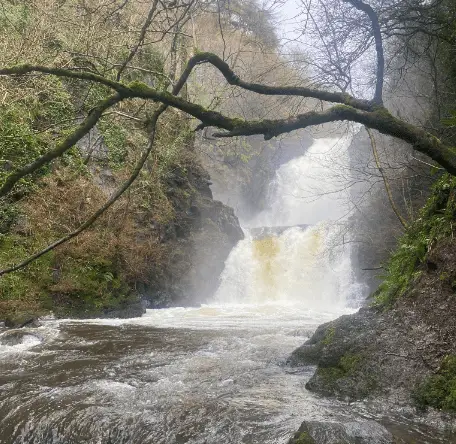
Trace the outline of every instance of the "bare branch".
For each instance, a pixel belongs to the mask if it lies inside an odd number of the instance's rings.
[[[383,94],[384,72],[385,63],[384,59],[384,55],[382,37],[378,16],[372,7],[361,0],[342,0],[354,6],[357,9],[366,13],[371,21],[377,57],[377,63],[376,84],[375,93],[373,101],[378,104],[383,104]]]
[[[370,140],[375,162],[379,172],[382,177],[387,194],[390,205],[401,224],[406,230],[408,228],[408,224],[401,214],[395,203],[388,180],[382,167],[380,161],[378,153],[374,136],[372,132],[369,128],[365,127],[368,134]]]
[[[129,54],[125,60],[120,67],[117,74],[116,79],[118,81],[120,80],[122,73],[126,67],[134,57],[143,43],[148,29],[151,24],[158,5],[158,0],[153,0],[152,4],[147,17],[143,25],[137,42],[135,46],[131,50]]]

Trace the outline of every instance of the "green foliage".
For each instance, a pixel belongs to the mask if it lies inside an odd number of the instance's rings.
[[[98,128],[103,137],[103,140],[109,151],[109,163],[111,167],[115,169],[123,166],[128,154],[128,137],[127,130],[122,126],[118,124],[112,119],[108,117],[99,121]]]
[[[0,198],[0,234],[6,234],[9,230],[11,226],[17,219],[20,213],[20,211],[18,207],[15,203],[8,199]]]
[[[60,305],[55,309],[58,315],[74,314],[83,315],[90,315],[104,309],[113,308],[123,303],[131,292],[121,273],[118,272],[115,262],[101,255],[97,256],[78,258],[67,258],[58,272],[57,282],[49,287],[50,294],[59,299]]]
[[[431,407],[441,410],[452,411],[456,411],[456,355],[449,355],[444,358],[441,364],[439,371],[435,374],[427,378],[423,383],[418,386],[413,395],[414,400],[417,406],[421,409],[425,409]]]
[[[27,269],[14,273],[7,274],[0,279],[0,312],[3,306],[7,306],[9,314],[14,314],[25,309],[35,309],[36,312],[44,311],[44,307],[49,304],[48,294],[45,290],[46,286],[51,283],[52,273],[53,254],[51,253],[33,262]],[[13,234],[0,235],[0,264],[16,264],[19,258],[26,257],[32,253],[36,244],[36,238],[26,237]]]
[[[21,34],[25,32],[30,20],[30,6],[25,2],[19,2],[15,3],[11,2],[2,2],[0,9],[0,29],[16,32]]]
[[[35,134],[32,128],[32,121],[20,106],[13,107],[0,107],[0,185],[12,171],[27,164],[40,155],[45,151],[45,145],[42,139]],[[16,192],[23,194],[31,189],[34,177],[29,176],[20,180],[16,188]]]
[[[30,163],[52,147],[59,140],[55,133],[58,128],[58,123],[62,121],[67,122],[73,118],[74,111],[69,94],[60,80],[52,77],[41,78],[32,85],[33,88],[38,87],[38,91],[25,95],[12,104],[0,106],[0,185],[11,172]],[[47,171],[47,167],[43,167],[39,172],[21,179],[15,189],[16,194],[21,196],[33,189],[34,183],[39,176]],[[22,88],[26,88],[30,85],[24,84]]]
[[[420,216],[407,230],[399,242],[398,247],[392,255],[386,267],[386,274],[382,283],[377,291],[375,300],[377,305],[385,307],[391,305],[395,300],[406,292],[410,285],[420,274],[419,266],[425,259],[430,245],[452,234],[454,220],[456,219],[456,203],[455,199],[456,185],[456,178],[447,174],[441,177],[434,185],[432,194],[421,211]]]
[[[39,84],[34,86],[40,89],[34,94],[30,94],[25,97],[22,102],[22,107],[28,109],[30,121],[34,129],[45,135],[54,137],[54,133],[45,133],[49,128],[53,128],[54,130],[58,127],[60,122],[66,123],[74,118],[74,109],[71,96],[62,81],[58,78],[53,76],[45,77],[39,79]]]

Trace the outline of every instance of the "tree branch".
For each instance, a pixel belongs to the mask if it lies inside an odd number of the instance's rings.
[[[345,2],[350,4],[357,9],[367,14],[372,24],[372,30],[374,38],[377,57],[376,87],[373,101],[379,105],[383,105],[383,94],[384,72],[384,68],[385,64],[382,37],[378,16],[372,7],[361,0],[342,0]]]
[[[91,110],[88,115],[75,131],[53,149],[49,151],[29,164],[17,170],[8,176],[3,184],[0,188],[0,197],[5,196],[14,186],[20,179],[36,171],[40,168],[54,159],[61,156],[73,146],[85,135],[93,128],[100,118],[105,110],[111,107],[122,100],[122,96],[118,94],[114,94]]]
[[[148,29],[151,24],[158,5],[158,0],[154,0],[152,4],[147,17],[142,27],[139,38],[135,46],[131,50],[129,54],[125,60],[121,65],[118,70],[116,80],[119,81],[121,77],[122,73],[127,66],[134,57],[144,42],[146,35]]]
[[[151,126],[152,130],[149,139],[148,145],[146,149],[143,153],[135,168],[130,176],[116,191],[105,204],[101,207],[87,220],[76,229],[45,248],[29,257],[25,260],[18,264],[2,270],[0,270],[0,276],[22,269],[29,265],[32,262],[66,242],[76,237],[83,231],[90,227],[98,218],[114,204],[131,185],[138,176],[146,161],[153,147],[156,130],[157,119],[166,108],[167,107],[162,105],[153,115],[151,119]]]
[[[133,183],[136,179],[144,166],[153,148],[158,120],[161,115],[168,107],[166,104],[161,104],[157,110],[152,115],[149,123],[150,131],[148,144],[136,165],[131,175],[116,191],[105,204],[101,207],[88,219],[76,229],[45,248],[29,257],[20,263],[0,271],[0,276],[25,268],[31,263],[52,250],[74,238],[89,227],[118,200]],[[178,81],[173,89],[172,94],[177,95],[180,91],[184,83]],[[175,70],[171,72],[171,78],[175,78]]]

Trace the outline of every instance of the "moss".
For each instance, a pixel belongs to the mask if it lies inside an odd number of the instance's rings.
[[[132,90],[135,94],[149,93],[151,90],[154,91],[154,89],[149,87],[146,83],[143,82],[138,80],[134,80],[128,84],[128,88]],[[167,95],[169,94],[171,97],[171,94],[164,92],[161,94]]]
[[[331,328],[328,328],[322,341],[322,343],[324,346],[328,346],[329,345],[333,342],[335,334],[335,328],[333,327],[329,327]]]
[[[298,437],[294,438],[291,443],[292,444],[315,444],[315,440],[310,436],[308,432],[301,432]]]
[[[424,410],[428,407],[432,407],[441,410],[456,412],[456,355],[450,355],[445,357],[442,361],[440,368],[437,373],[424,380],[416,389],[413,394],[413,398],[417,407]]]
[[[425,260],[431,245],[452,234],[452,225],[456,217],[456,203],[455,199],[456,187],[456,178],[446,174],[439,179],[435,184],[431,195],[421,212],[419,218],[413,222],[399,241],[399,245],[386,264],[386,273],[383,281],[375,295],[375,304],[385,308],[391,306],[397,298],[405,294],[411,283],[418,279],[422,271],[419,267]]]
[[[347,354],[343,356],[342,357],[339,362],[340,367],[342,368],[346,376],[351,374],[358,369],[363,358],[360,354]]]
[[[128,153],[128,145],[127,132],[125,128],[117,123],[112,119],[107,118],[101,120],[98,125],[98,128],[103,137],[103,140],[108,149],[108,153],[109,163],[112,168],[116,169],[123,166]]]
[[[360,354],[347,353],[341,357],[339,361],[336,366],[326,367],[319,367],[317,370],[317,374],[322,380],[325,385],[333,389],[335,388],[338,380],[344,378],[352,376],[360,367],[364,357]]]
[[[318,367],[316,374],[328,388],[334,388],[338,380],[346,376],[346,375],[343,369],[339,367]]]

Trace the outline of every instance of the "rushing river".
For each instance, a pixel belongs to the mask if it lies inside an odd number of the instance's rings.
[[[37,344],[32,338],[24,344],[1,349],[0,427],[2,443],[200,443],[284,443],[304,417],[321,417],[328,403],[313,398],[304,388],[307,377],[301,373],[291,374],[283,364],[290,352],[302,343],[318,323],[334,317],[334,313],[312,312],[282,305],[230,306],[213,306],[197,308],[179,308],[148,311],[143,318],[132,320],[115,320],[50,322],[33,332],[43,338],[43,344]]]
[[[256,226],[311,224],[308,228],[296,227],[255,237],[246,229],[246,238],[235,247],[226,262],[219,290],[208,305],[195,308],[173,308],[148,311],[142,318],[122,320],[48,320],[38,329],[29,329],[21,344],[0,346],[0,443],[73,444],[118,444],[122,443],[161,444],[276,444],[285,443],[304,419],[324,420],[344,413],[346,405],[315,397],[303,387],[314,369],[293,370],[284,364],[292,351],[306,340],[319,324],[351,311],[359,304],[363,296],[363,288],[354,281],[348,245],[341,245],[338,224],[319,220],[340,218],[343,208],[335,204],[333,190],[323,187],[318,178],[326,177],[321,165],[311,165],[312,155],[316,159],[336,141],[324,139],[315,143],[308,154],[281,167],[271,192],[271,208],[257,217]],[[316,202],[307,195],[317,187],[325,196]],[[339,151],[344,159],[344,142]]]

